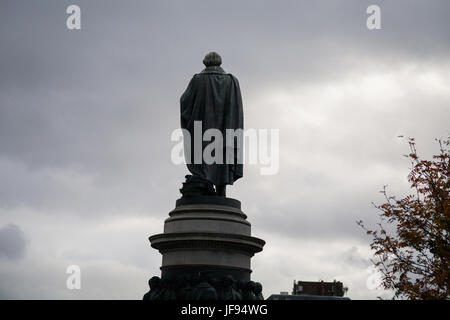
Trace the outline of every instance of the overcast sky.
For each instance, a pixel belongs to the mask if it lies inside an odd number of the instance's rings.
[[[348,296],[353,299],[374,299],[378,296],[391,297],[391,293],[368,288],[370,258],[369,239],[354,221],[362,219],[370,226],[376,223],[377,212],[370,202],[380,203],[382,185],[389,185],[389,191],[399,196],[408,194],[408,160],[402,156],[409,150],[406,142],[397,135],[416,137],[420,153],[426,157],[439,150],[433,139],[447,136],[450,128],[450,3],[446,1],[360,1],[134,1],[35,1],[1,0],[0,5],[0,298],[55,299],[140,299],[147,290],[147,278],[160,273],[161,255],[149,246],[148,236],[162,231],[164,221],[174,206],[187,169],[171,162],[171,132],[179,126],[179,98],[193,74],[202,70],[203,55],[214,50],[222,55],[224,69],[239,78],[243,98],[246,128],[280,129],[280,169],[277,175],[262,176],[259,165],[246,165],[243,178],[227,190],[230,197],[238,198],[252,225],[252,234],[267,241],[264,250],[252,259],[253,279],[262,282],[264,295],[292,290],[292,280],[340,280],[349,288]],[[66,267],[79,264],[82,274],[82,290],[66,289]],[[72,3],[81,7],[81,30],[66,29],[66,7]],[[366,8],[371,4],[380,5],[382,30],[368,30]]]

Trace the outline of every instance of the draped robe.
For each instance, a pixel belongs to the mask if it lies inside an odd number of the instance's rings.
[[[186,144],[187,140],[185,136],[185,156],[188,169],[193,175],[209,181],[217,186],[226,185],[232,185],[235,181],[243,176],[242,152],[243,144],[243,114],[242,99],[238,79],[231,74],[227,73],[219,66],[211,66],[206,68],[200,74],[195,74],[180,99],[181,117],[181,128],[187,130],[190,135],[190,146]],[[203,133],[209,129],[217,129],[222,133],[223,141],[223,159],[222,163],[207,164],[201,156],[201,163],[195,163],[194,153],[199,152],[199,148],[195,149],[193,144],[200,139],[194,136],[194,121],[201,121],[202,130],[201,149],[202,155],[207,145],[214,141],[203,141]],[[232,139],[227,139],[226,129],[240,129]],[[228,150],[233,156],[227,158],[227,148],[230,143],[234,146]]]

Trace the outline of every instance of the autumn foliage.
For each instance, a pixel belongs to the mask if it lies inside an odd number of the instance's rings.
[[[450,203],[449,199],[450,181],[450,162],[449,153],[450,137],[445,140],[437,140],[440,150],[439,154],[433,156],[431,160],[423,160],[417,155],[415,139],[407,138],[411,152],[406,156],[411,162],[411,170],[408,177],[413,193],[401,199],[388,195],[385,186],[381,192],[385,197],[386,203],[374,206],[379,210],[380,221],[374,231],[365,227],[362,221],[357,222],[372,238],[371,248],[375,253],[376,258],[373,262],[382,274],[382,287],[393,290],[395,294],[394,298],[419,299],[450,299]]]

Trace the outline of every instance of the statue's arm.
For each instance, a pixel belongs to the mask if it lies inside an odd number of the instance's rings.
[[[239,123],[237,127],[244,129],[243,128],[244,124],[243,105],[242,98],[239,81],[238,80],[236,77],[231,74],[230,73],[234,87],[234,88],[236,95],[236,101],[238,109],[238,121]]]
[[[195,94],[196,88],[197,88],[198,76],[196,75],[194,75],[190,81],[187,87],[182,95],[180,99],[181,104],[182,103],[192,100],[192,99]]]
[[[194,75],[192,79],[190,81],[186,89],[182,95],[180,99],[180,106],[181,122],[182,128],[184,128],[187,122],[188,124],[190,117],[192,113],[193,107],[195,103],[196,94],[198,86],[198,75]]]

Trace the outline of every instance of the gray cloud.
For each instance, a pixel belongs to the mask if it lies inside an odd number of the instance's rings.
[[[6,258],[12,260],[16,260],[20,259],[24,257],[27,243],[23,232],[20,227],[14,224],[8,224],[0,229],[0,258]]]

